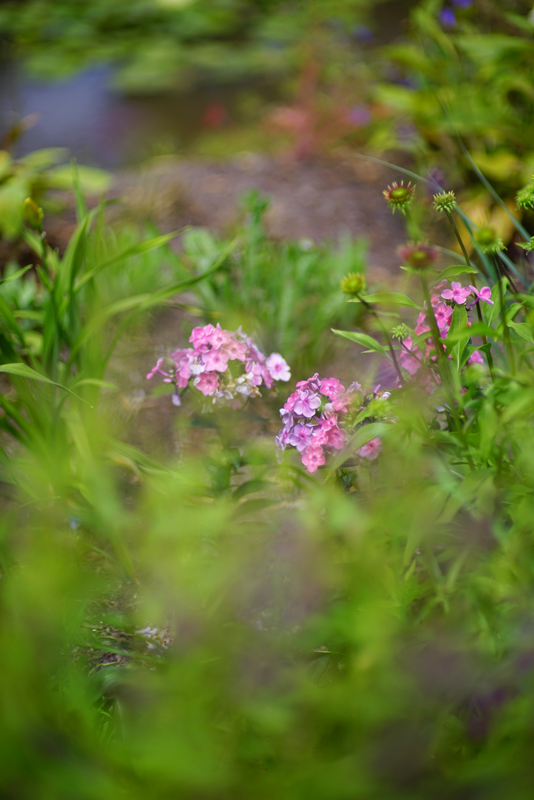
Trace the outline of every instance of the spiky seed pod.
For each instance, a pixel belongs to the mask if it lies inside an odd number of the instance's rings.
[[[392,329],[389,334],[394,338],[400,340],[404,340],[410,336],[410,332],[405,324],[400,324]]]
[[[436,194],[433,198],[433,202],[435,210],[439,212],[451,212],[455,208],[457,204],[454,191],[449,191]]]
[[[485,226],[480,228],[475,234],[475,241],[483,251],[483,252],[491,254],[505,249],[504,242],[497,234],[494,229],[488,226]]]
[[[399,186],[395,181],[382,192],[387,201],[393,213],[398,209],[404,213],[406,212],[413,199],[415,193],[416,187],[411,185],[410,181],[406,186],[402,180]]]
[[[534,237],[533,235],[528,243],[516,243],[527,252],[534,252]]]
[[[341,282],[341,290],[345,293],[351,296],[355,296],[365,291],[366,285],[365,277],[360,273],[353,272],[346,275]]]
[[[525,209],[530,210],[534,209],[534,175],[532,176],[533,182],[523,187],[516,195],[516,204],[518,209]]]

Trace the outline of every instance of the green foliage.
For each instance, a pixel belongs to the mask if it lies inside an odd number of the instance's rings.
[[[376,100],[387,105],[392,115],[377,134],[388,146],[411,152],[425,168],[444,168],[450,183],[473,178],[474,164],[508,196],[529,180],[534,160],[531,131],[534,120],[534,50],[533,46],[534,24],[528,14],[531,8],[530,2],[477,4],[464,11],[457,10],[457,27],[448,29],[440,25],[438,16],[443,4],[434,0],[423,0],[411,13],[412,40],[391,45],[383,52],[385,72],[393,65],[397,73],[397,81],[384,80],[376,87]],[[458,147],[457,136],[461,137],[474,162],[470,163]],[[406,125],[413,126],[409,134]]]
[[[190,87],[197,79],[221,82],[262,77],[278,78],[294,68],[300,59],[299,50],[314,30],[332,19],[353,23],[363,20],[365,13],[377,0],[337,0],[326,5],[320,0],[309,0],[290,3],[280,0],[26,0],[21,3],[10,1],[2,4],[0,11],[0,32],[9,37],[32,71],[40,75],[54,76],[66,74],[97,62],[114,62],[120,66],[117,83],[125,91],[148,92]]]
[[[0,234],[10,241],[19,235],[24,216],[24,200],[29,197],[49,209],[50,205],[49,191],[54,190],[73,190],[73,168],[63,163],[67,158],[67,150],[60,148],[51,148],[33,152],[19,159],[13,159],[7,151],[0,149]],[[78,180],[84,192],[99,195],[107,190],[110,180],[106,172],[96,168],[79,166],[76,171]]]
[[[207,230],[191,227],[183,236],[184,257],[176,260],[175,277],[180,280],[189,274],[200,275],[224,258],[220,269],[195,287],[195,294],[205,319],[234,331],[240,324],[264,350],[279,352],[302,374],[323,362],[331,350],[332,343],[327,334],[332,325],[349,324],[361,313],[354,307],[347,306],[340,287],[343,276],[352,271],[365,275],[367,243],[363,240],[342,239],[336,248],[316,244],[310,240],[295,242],[278,242],[267,238],[262,218],[268,206],[267,201],[254,193],[247,198],[249,210],[246,226],[239,232],[230,253],[231,241],[219,240]]]

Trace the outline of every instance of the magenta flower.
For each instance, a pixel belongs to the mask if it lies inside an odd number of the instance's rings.
[[[161,368],[164,362],[163,358],[158,359],[156,364],[151,371],[147,375],[146,377],[149,381],[157,373],[169,378],[168,373],[164,372]]]
[[[471,287],[462,287],[460,283],[452,281],[451,285],[452,289],[446,289],[441,292],[441,298],[449,300],[454,300],[458,304],[464,304],[467,298],[471,293]]]
[[[195,378],[194,385],[206,396],[211,396],[218,390],[218,376],[213,372],[206,372]]]
[[[481,287],[480,292],[472,285],[470,285],[470,289],[475,296],[477,300],[480,300],[489,304],[493,305],[494,303],[491,298],[491,289],[487,286]]]
[[[223,350],[210,350],[202,354],[202,360],[207,371],[216,371],[223,372],[227,369],[229,357]]]
[[[361,457],[371,461],[376,459],[381,451],[382,447],[382,443],[380,438],[376,437],[366,444],[356,452]]]
[[[403,347],[399,355],[399,359],[402,367],[411,375],[415,375],[421,366],[421,361],[410,353],[414,348],[413,340],[409,337],[401,342]]]
[[[315,472],[319,466],[325,465],[325,461],[324,452],[320,446],[309,445],[302,454],[302,462],[309,473]]]
[[[290,370],[288,365],[281,355],[277,353],[272,353],[266,360],[265,364],[268,371],[272,378],[277,380],[288,381],[290,378]]]
[[[344,386],[335,378],[330,378],[326,379],[322,379],[320,382],[320,392],[331,400],[335,400],[337,396],[345,392]]]
[[[434,310],[434,313],[437,325],[440,331],[445,328],[448,328],[453,313],[453,309],[449,306],[444,303],[440,303]]]
[[[484,361],[479,351],[475,350],[468,359],[468,363],[470,364],[474,364],[476,363],[484,365]]]
[[[320,391],[320,387],[321,381],[320,381],[318,373],[315,373],[312,377],[305,381],[301,381],[296,384],[297,389],[311,389],[314,391]]]

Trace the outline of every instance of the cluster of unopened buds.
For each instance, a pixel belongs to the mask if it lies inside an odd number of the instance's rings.
[[[347,414],[355,404],[360,405],[362,398],[362,387],[355,381],[347,389],[335,378],[320,379],[317,373],[309,379],[296,383],[296,390],[287,400],[280,412],[284,426],[276,438],[276,444],[282,452],[288,445],[297,449],[308,472],[313,473],[326,462],[326,455],[335,450],[340,450],[345,446],[347,435],[343,425]],[[381,446],[380,438],[365,445],[357,452],[361,457],[373,460],[377,457]]]
[[[175,388],[172,400],[175,405],[180,406],[181,402],[179,390],[188,387],[195,387],[206,397],[211,397],[213,403],[231,403],[237,406],[242,399],[260,395],[259,387],[263,384],[268,388],[272,387],[275,380],[288,381],[290,377],[290,368],[280,354],[272,353],[268,358],[257,348],[249,337],[240,330],[232,332],[221,329],[219,324],[215,327],[210,324],[194,328],[189,340],[192,344],[191,348],[177,350],[170,355],[170,365],[164,370],[165,359],[159,358],[155,367],[146,375],[149,380],[157,374],[162,375],[165,383],[173,384]]]
[[[441,340],[445,341],[450,328],[455,305],[465,305],[467,311],[480,302],[484,302],[492,306],[491,289],[486,285],[479,290],[474,286],[463,287],[459,282],[452,281],[450,288],[446,288],[448,282],[444,280],[437,285],[431,298],[432,309]],[[402,348],[399,358],[401,366],[411,375],[415,375],[420,369],[428,358],[432,361],[436,360],[435,346],[431,336],[423,340],[426,346],[423,352],[414,342],[411,336],[402,339]],[[414,334],[418,336],[427,333],[432,334],[432,328],[426,310],[419,314]],[[468,359],[468,363],[472,364],[476,363],[485,364],[479,351],[475,350]],[[434,379],[439,382],[438,376],[433,373]],[[472,325],[468,320],[467,325]]]

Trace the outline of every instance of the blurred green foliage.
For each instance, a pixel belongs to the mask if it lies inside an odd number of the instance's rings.
[[[293,70],[300,60],[299,49],[316,30],[331,23],[334,31],[339,21],[362,22],[367,12],[378,0],[333,0],[327,4],[319,0],[309,0],[289,3],[284,0],[25,0],[21,2],[4,2],[0,10],[0,34],[15,47],[15,54],[23,56],[30,69],[41,77],[62,75],[99,62],[112,62],[119,65],[118,86],[125,91],[147,92],[189,87],[199,79],[222,82],[263,77],[277,78]]]
[[[174,274],[177,280],[204,273],[220,262],[220,268],[210,276],[197,284],[194,290],[203,318],[213,323],[219,322],[223,328],[234,330],[240,326],[266,351],[284,353],[298,373],[304,375],[318,367],[332,355],[332,340],[328,333],[333,326],[353,324],[362,311],[347,305],[339,287],[344,274],[356,271],[365,275],[367,243],[364,239],[353,240],[349,237],[341,240],[336,247],[321,245],[307,239],[296,242],[280,242],[267,237],[264,225],[264,216],[268,209],[269,201],[254,191],[245,198],[245,206],[248,210],[246,223],[233,240],[220,240],[204,228],[190,228],[183,235],[183,255],[179,256],[168,253],[174,264]]]
[[[421,170],[439,170],[451,186],[468,182],[478,184],[475,165],[493,182],[502,196],[509,198],[534,170],[534,151],[531,133],[534,120],[534,20],[530,1],[480,3],[474,2],[467,8],[455,8],[456,24],[451,27],[440,22],[440,12],[447,6],[440,0],[423,0],[411,13],[410,38],[382,49],[382,75],[386,78],[377,84],[374,96],[377,102],[387,107],[391,116],[383,121],[374,135],[374,144],[408,152],[416,159]],[[459,145],[458,136],[472,157],[471,162]]]
[[[50,192],[54,190],[64,191],[73,189],[73,171],[70,165],[66,164],[68,153],[64,148],[51,148],[32,152],[19,159],[13,159],[8,150],[0,150],[0,235],[9,240],[16,238],[20,233],[23,217],[23,204],[26,197],[33,197],[48,210],[57,210],[59,204],[51,199]],[[103,171],[93,167],[79,166],[77,170],[78,180],[83,191],[97,196],[106,191],[110,183],[110,176]]]

